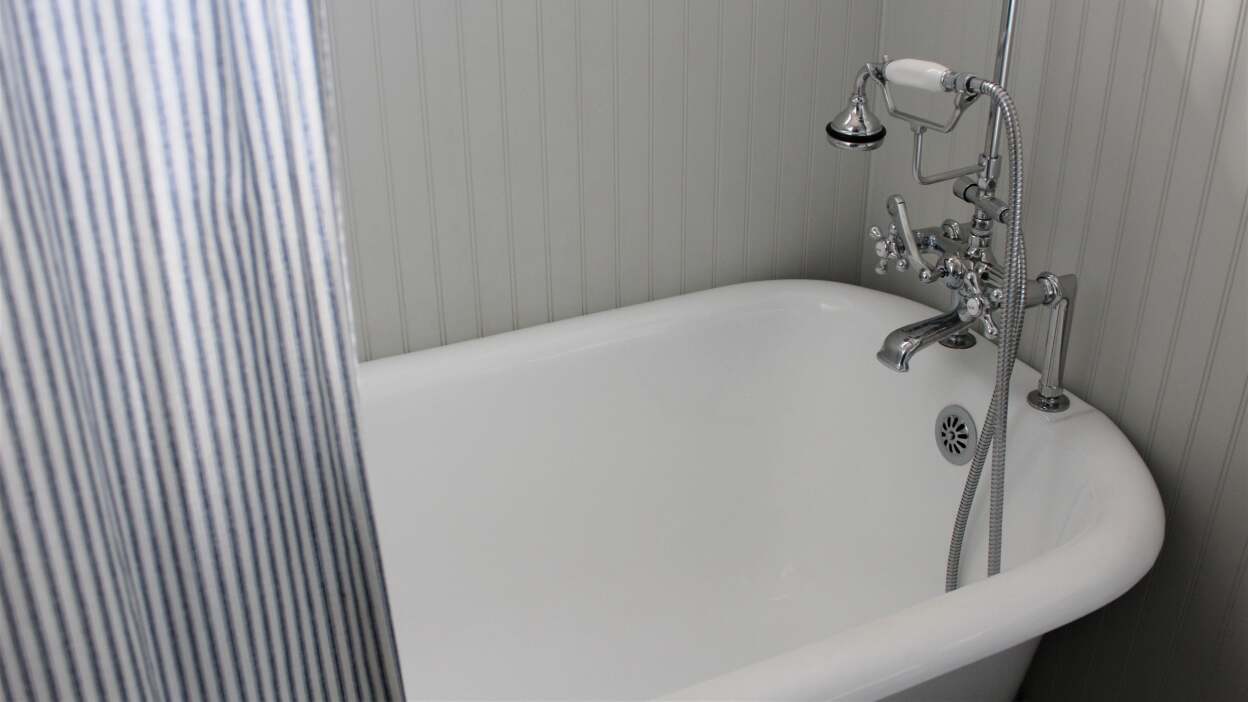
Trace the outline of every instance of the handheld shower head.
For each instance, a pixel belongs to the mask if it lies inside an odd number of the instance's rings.
[[[931,129],[941,133],[949,133],[957,123],[963,111],[974,99],[977,94],[963,90],[959,91],[953,115],[943,124],[896,109],[888,85],[893,84],[938,93],[954,91],[958,77],[970,74],[956,74],[947,67],[937,63],[918,59],[906,59],[890,60],[886,55],[881,63],[866,63],[856,77],[847,107],[828,123],[825,130],[830,144],[839,148],[857,151],[869,151],[880,147],[886,134],[884,125],[868,106],[866,88],[868,81],[875,80],[881,88],[888,113],[905,120],[915,129]]]
[[[865,94],[856,91],[851,96],[848,106],[826,125],[825,130],[829,143],[838,148],[856,151],[869,151],[880,147],[886,134],[886,129],[878,117],[869,109]]]

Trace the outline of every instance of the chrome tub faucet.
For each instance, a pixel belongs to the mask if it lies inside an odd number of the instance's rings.
[[[979,79],[970,74],[955,72],[937,63],[912,59],[890,60],[886,55],[880,62],[866,63],[856,78],[848,106],[825,127],[832,146],[857,152],[879,149],[887,132],[883,123],[870,109],[866,89],[870,82],[879,84],[888,113],[907,122],[913,132],[912,175],[923,186],[952,180],[954,197],[972,206],[972,216],[965,222],[949,219],[936,226],[916,227],[902,195],[891,194],[884,203],[891,220],[886,232],[873,225],[869,231],[878,259],[874,272],[881,274],[913,271],[924,285],[940,281],[952,292],[952,310],[899,328],[887,335],[876,358],[893,371],[907,372],[914,355],[937,343],[948,348],[967,349],[977,342],[972,330],[995,342],[1002,331],[999,319],[1005,308],[1007,269],[994,258],[990,244],[996,224],[1011,225],[1011,205],[995,196],[1000,169],[1001,116],[995,104],[989,119],[984,149],[975,164],[932,174],[923,173],[924,136],[927,132],[950,133],[977,98],[973,87]],[[1029,404],[1042,411],[1059,412],[1070,406],[1062,384],[1076,282],[1075,275],[1056,275],[1046,272],[1026,282],[1025,307],[1044,306],[1049,312],[1048,334],[1039,387],[1029,395]],[[954,94],[954,111],[943,123],[899,110],[891,95],[890,84]],[[1008,60],[1008,37],[1002,40],[995,83],[1003,84]],[[1006,13],[1012,18],[1012,2]]]

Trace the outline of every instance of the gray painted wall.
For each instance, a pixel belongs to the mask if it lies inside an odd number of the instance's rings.
[[[902,191],[924,224],[964,213],[942,185],[922,189],[910,180],[908,133],[898,124],[885,148],[866,158],[825,147],[818,129],[839,107],[855,67],[881,47],[892,56],[923,56],[986,72],[991,68],[996,0],[657,1],[653,2],[330,0],[346,171],[344,179],[360,354],[374,358],[744,279],[805,276],[848,280],[942,303],[907,276],[874,277],[863,226],[884,221],[883,197]],[[1169,515],[1166,547],[1154,571],[1122,600],[1046,638],[1025,687],[1028,700],[1248,698],[1248,280],[1245,222],[1248,217],[1248,53],[1243,52],[1244,4],[1233,0],[1024,0],[1012,88],[1024,115],[1029,201],[1026,228],[1032,269],[1081,275],[1069,377],[1072,388],[1119,422],[1155,472]],[[932,138],[931,169],[957,165],[979,153],[984,109],[980,106],[955,136]],[[937,97],[905,96],[904,107],[946,110]],[[1024,340],[1025,358],[1035,359],[1041,339],[1033,322]]]
[[[463,0],[329,0],[337,82],[358,343],[361,358],[376,358],[722,284],[771,277],[810,277],[857,281],[868,162],[824,148],[820,129],[844,96],[856,66],[877,50],[880,0],[760,1]]]
[[[1245,3],[1232,0],[1022,0],[1021,33],[1011,85],[1023,112],[1029,200],[1025,228],[1032,271],[1076,272],[1081,276],[1068,376],[1073,389],[1117,421],[1153,469],[1168,513],[1166,544],[1153,573],[1118,602],[1045,638],[1025,688],[1027,700],[1248,700],[1248,418],[1248,270],[1245,231],[1248,197],[1248,51],[1244,51]],[[881,44],[891,56],[919,54],[985,72],[991,68],[993,47],[983,42],[944,42],[960,35],[951,10],[992,11],[996,1],[920,2],[886,0]],[[910,180],[908,144],[896,139],[874,155],[867,209],[869,222],[885,223],[884,197],[903,192],[925,225],[965,213],[942,186],[922,188]],[[912,276],[876,277],[872,252],[865,252],[862,283],[921,298],[940,291],[920,291]],[[982,133],[977,127],[951,140],[962,162],[976,155]],[[1036,359],[1042,339],[1041,324],[1031,323],[1024,357]],[[938,151],[932,167],[960,165]]]

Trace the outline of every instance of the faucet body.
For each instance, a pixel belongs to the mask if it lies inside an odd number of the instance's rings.
[[[994,227],[1001,223],[1018,232],[1018,259],[1025,257],[1012,209],[1017,195],[1008,203],[995,196],[1002,159],[998,152],[1002,116],[994,99],[984,150],[976,164],[925,175],[922,163],[924,136],[927,132],[950,133],[980,93],[1000,88],[1008,67],[1009,44],[1015,17],[1015,2],[1007,0],[1002,15],[1002,34],[995,80],[990,82],[968,73],[958,73],[936,63],[912,59],[889,60],[865,64],[856,79],[849,107],[827,125],[828,140],[840,149],[869,150],[879,147],[887,130],[867,107],[866,85],[872,80],[880,86],[888,113],[907,122],[913,133],[912,174],[922,186],[953,180],[953,195],[974,208],[968,221],[947,220],[938,226],[914,227],[905,201],[899,193],[888,197],[885,204],[891,220],[886,233],[874,226],[869,229],[878,259],[876,273],[915,271],[924,285],[940,281],[952,291],[952,311],[900,327],[886,337],[876,357],[891,370],[906,372],[915,354],[936,343],[959,350],[975,345],[972,328],[995,342],[1005,326],[1022,325],[1021,308],[1015,303],[1007,316],[1007,292],[1026,286],[1024,307],[1044,305],[1050,312],[1049,334],[1041,384],[1030,403],[1042,411],[1062,411],[1069,405],[1061,384],[1075,285],[1074,277],[1045,273],[1030,281],[1023,280],[1022,268],[1012,283],[1008,280],[1015,251],[1004,266],[995,260],[991,246]],[[943,123],[900,110],[891,95],[890,84],[954,94],[954,110]],[[999,323],[994,313],[1009,320],[1008,324]],[[1021,200],[1021,170],[1017,198]]]
[[[949,348],[964,349],[975,345],[974,329],[995,342],[1001,329],[992,314],[1002,308],[1005,295],[1005,271],[991,253],[990,240],[973,219],[968,224],[946,219],[940,226],[913,228],[904,198],[892,194],[885,203],[892,220],[887,233],[874,226],[870,230],[878,259],[876,274],[886,274],[891,267],[900,272],[916,270],[921,283],[941,281],[953,292],[953,310],[903,326],[886,335],[876,358],[892,371],[907,372],[914,355],[936,343]],[[1047,272],[1026,283],[1025,307],[1043,306],[1049,311],[1048,332],[1039,387],[1027,397],[1032,407],[1047,412],[1061,412],[1070,406],[1062,386],[1077,279],[1073,274],[1058,276]],[[1009,220],[1009,207],[988,200],[975,208],[994,221]],[[963,194],[978,187],[963,176],[955,183],[954,193],[963,199],[978,199],[979,193]]]

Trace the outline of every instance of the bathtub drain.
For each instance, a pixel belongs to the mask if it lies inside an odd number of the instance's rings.
[[[949,405],[939,412],[935,426],[935,437],[938,450],[945,459],[955,465],[964,465],[970,461],[976,441],[976,431],[974,419],[966,409],[958,405]]]

